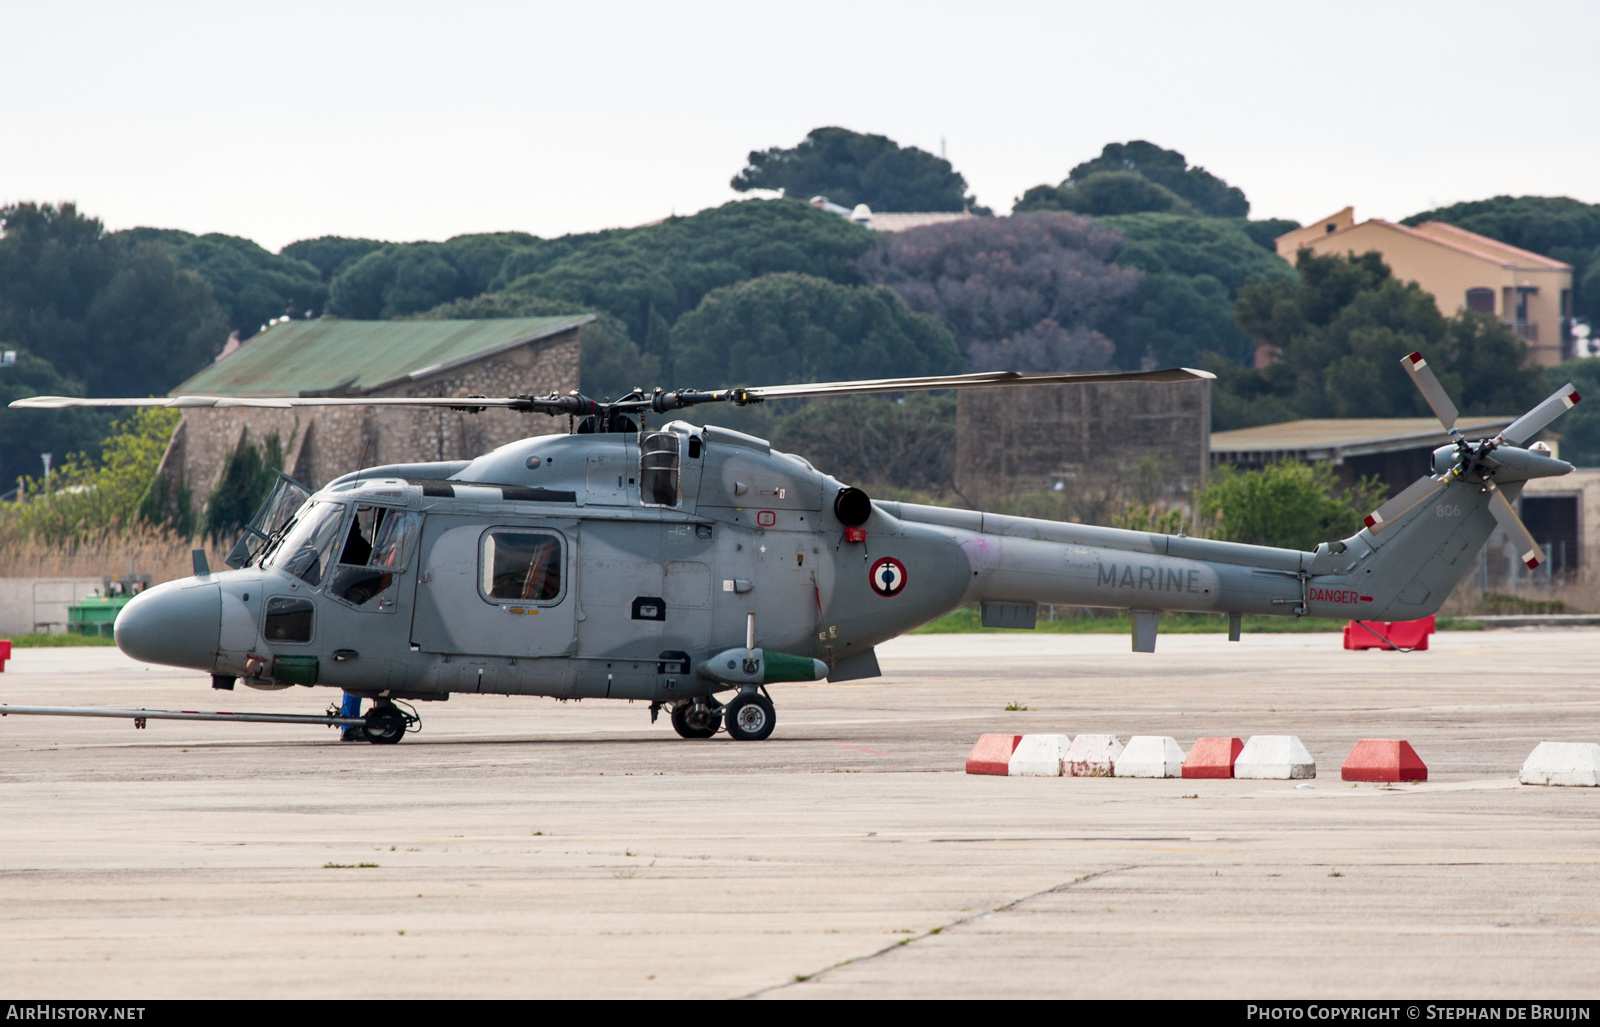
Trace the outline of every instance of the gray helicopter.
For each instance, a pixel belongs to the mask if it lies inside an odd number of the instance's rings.
[[[374,700],[362,723],[368,741],[393,744],[420,721],[407,700],[446,700],[453,692],[642,700],[686,738],[766,739],[776,724],[769,684],[878,677],[875,645],[967,604],[980,604],[984,625],[1031,629],[1040,603],[1129,609],[1134,652],[1153,652],[1163,611],[1227,613],[1237,641],[1243,614],[1408,620],[1436,612],[1498,523],[1535,567],[1540,551],[1510,505],[1526,480],[1570,473],[1573,467],[1524,445],[1580,398],[1569,383],[1493,438],[1467,440],[1454,431],[1457,411],[1419,353],[1401,361],[1455,441],[1434,452],[1433,471],[1378,509],[1356,535],[1306,552],[873,499],[754,436],[677,420],[646,430],[644,418],[705,403],[747,404],[783,398],[1060,383],[1194,380],[1211,374],[1183,368],[1144,372],[1023,375],[1010,372],[710,391],[638,392],[604,404],[579,395],[430,398],[255,398],[188,396],[140,400],[31,397],[12,407],[399,405],[536,412],[574,418],[575,432],[526,438],[471,460],[380,466],[345,475],[314,493],[283,475],[228,558],[229,571],[212,572],[197,551],[196,575],[148,589],[125,607],[114,625],[117,645],[136,660],[208,671],[216,688],[326,686]]]

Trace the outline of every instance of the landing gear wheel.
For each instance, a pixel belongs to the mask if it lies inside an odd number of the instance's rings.
[[[368,741],[374,744],[394,744],[399,742],[406,732],[407,724],[405,716],[393,706],[378,706],[366,713],[364,731]]]
[[[681,737],[695,739],[711,738],[722,726],[722,718],[712,712],[707,705],[692,703],[682,703],[672,709],[670,716],[673,727]]]
[[[764,740],[770,736],[775,726],[775,712],[772,702],[762,694],[740,694],[727,704],[725,716],[728,733],[734,740]]]

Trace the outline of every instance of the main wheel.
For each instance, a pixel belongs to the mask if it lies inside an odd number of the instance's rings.
[[[670,716],[674,728],[682,738],[703,739],[712,737],[722,726],[721,717],[712,713],[708,706],[694,703],[682,703],[672,710]]]
[[[775,726],[775,714],[773,704],[763,694],[741,694],[726,705],[726,725],[730,737],[736,740],[763,740],[770,736]]]
[[[399,742],[406,732],[406,720],[399,710],[391,706],[379,706],[369,711],[364,718],[366,739],[374,744],[394,744]]]

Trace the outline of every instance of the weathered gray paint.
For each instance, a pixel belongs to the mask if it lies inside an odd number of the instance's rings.
[[[671,701],[705,694],[715,686],[691,668],[712,654],[745,645],[746,618],[754,613],[757,648],[825,661],[835,681],[875,674],[873,646],[965,604],[1066,604],[1129,609],[1407,619],[1436,611],[1495,526],[1481,486],[1459,480],[1376,536],[1362,530],[1337,555],[1326,544],[1313,553],[891,502],[875,502],[863,543],[849,543],[830,506],[842,483],[748,435],[676,421],[667,428],[682,438],[681,502],[674,508],[641,503],[637,435],[551,435],[518,441],[449,471],[455,496],[433,495],[382,466],[333,483],[317,499],[405,507],[425,515],[419,544],[392,587],[392,607],[350,606],[274,569],[257,567],[159,586],[129,604],[126,624],[157,632],[162,604],[192,588],[220,590],[223,606],[218,637],[184,639],[166,660],[269,685],[258,669],[275,655],[304,654],[320,658],[321,683],[361,694],[443,698],[456,691]],[[479,541],[496,526],[538,528],[563,539],[563,590],[547,604],[490,601],[478,589]],[[311,643],[270,645],[261,632],[265,596],[309,596],[318,609]],[[507,500],[499,485],[572,492],[572,502]],[[664,602],[665,619],[635,619],[635,599]],[[896,561],[877,587],[870,576],[878,561]],[[425,464],[402,469],[417,481],[433,475]],[[671,653],[688,653],[689,668],[671,663]]]

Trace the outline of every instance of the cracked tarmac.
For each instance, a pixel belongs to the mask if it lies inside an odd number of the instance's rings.
[[[1600,692],[1593,665],[1600,630],[1441,633],[1423,654],[1344,653],[1336,635],[1164,636],[1155,655],[1131,654],[1125,636],[912,636],[879,648],[885,676],[874,681],[773,686],[779,726],[769,742],[682,741],[638,704],[467,696],[420,706],[424,729],[397,746],[339,745],[328,728],[154,721],[139,732],[123,721],[21,717],[0,718],[0,988],[39,997],[898,997],[1588,997],[1594,992],[1593,951],[1600,932],[1600,789],[1525,788],[1514,778],[1538,740],[1600,741]],[[1171,734],[1186,748],[1199,735],[1299,734],[1319,763],[1315,782],[985,778],[960,773],[966,752],[982,731]],[[334,692],[212,693],[203,675],[141,665],[105,649],[19,650],[0,678],[0,703],[320,712]],[[1408,738],[1431,769],[1428,784],[1354,787],[1339,780],[1339,763],[1359,737]]]

